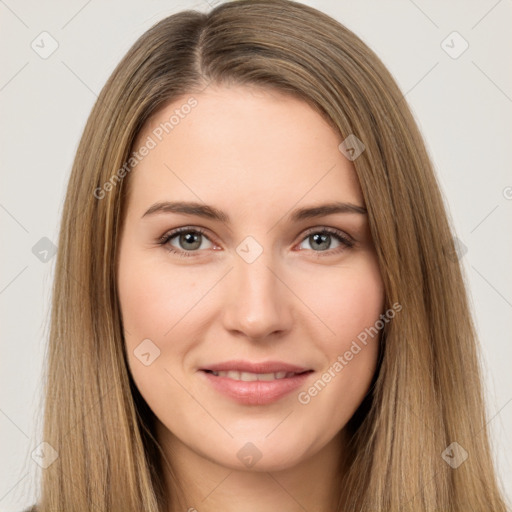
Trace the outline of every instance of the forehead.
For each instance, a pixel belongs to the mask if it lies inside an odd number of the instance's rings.
[[[139,135],[134,148],[135,152],[144,145],[151,148],[132,171],[130,188],[133,201],[144,203],[160,200],[188,199],[249,208],[267,208],[269,204],[297,202],[306,195],[312,200],[343,200],[363,205],[362,195],[353,165],[337,148],[343,140],[321,115],[305,102],[292,96],[269,90],[245,86],[227,87],[209,86],[203,93],[182,96],[160,110],[148,121]]]

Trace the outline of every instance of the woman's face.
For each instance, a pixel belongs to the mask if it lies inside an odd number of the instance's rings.
[[[366,334],[383,313],[384,291],[359,184],[351,161],[338,149],[343,140],[308,104],[286,95],[247,87],[209,87],[203,93],[184,97],[157,113],[139,136],[136,146],[141,160],[130,173],[130,192],[121,237],[118,264],[118,286],[129,366],[138,389],[158,419],[158,434],[164,443],[230,468],[285,469],[307,459],[341,438],[339,434],[364,398],[376,369],[379,336]],[[338,212],[322,210],[322,205],[342,205]]]

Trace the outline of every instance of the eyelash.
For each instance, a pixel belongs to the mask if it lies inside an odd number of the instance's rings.
[[[321,257],[325,255],[330,256],[351,248],[355,245],[355,242],[340,231],[332,228],[322,228],[312,228],[305,233],[300,243],[304,242],[308,237],[314,234],[331,235],[343,245],[335,250],[319,251],[313,251],[318,253],[317,256]],[[199,252],[198,250],[192,251],[181,251],[168,244],[169,241],[181,233],[191,233],[200,234],[208,239],[207,233],[203,229],[196,227],[182,227],[165,234],[160,238],[158,240],[158,244],[165,247],[169,252],[181,257],[195,257],[194,253]]]

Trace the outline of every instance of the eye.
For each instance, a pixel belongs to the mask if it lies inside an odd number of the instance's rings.
[[[163,246],[170,252],[182,257],[197,256],[201,249],[215,248],[211,245],[204,245],[205,240],[212,243],[206,235],[206,232],[200,228],[194,227],[181,227],[165,234],[158,240],[158,244]],[[354,241],[342,232],[336,229],[330,228],[311,228],[302,240],[301,245],[308,240],[312,251],[318,253],[318,256],[336,254],[354,246]],[[332,248],[332,241],[333,237],[338,245],[338,247]]]
[[[338,253],[348,248],[352,248],[354,245],[354,241],[342,232],[338,230],[330,228],[314,228],[308,231],[301,244],[307,241],[314,252],[327,253],[329,254]],[[333,237],[338,245],[338,247],[331,249]]]
[[[182,227],[167,233],[157,242],[171,252],[183,257],[192,256],[201,249],[205,249],[212,248],[207,246],[205,248],[203,241],[209,240],[205,233],[202,229],[198,228]],[[171,243],[175,238],[175,244]]]

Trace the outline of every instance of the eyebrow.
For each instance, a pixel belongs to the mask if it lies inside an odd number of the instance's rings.
[[[198,216],[227,223],[230,223],[230,218],[226,213],[212,206],[195,202],[170,202],[166,201],[153,204],[143,215],[142,218],[151,215],[161,213],[179,213]],[[297,222],[308,219],[339,213],[345,214],[349,213],[353,213],[365,215],[368,211],[365,207],[346,202],[333,202],[316,206],[300,208],[295,210],[288,216],[290,221]]]

